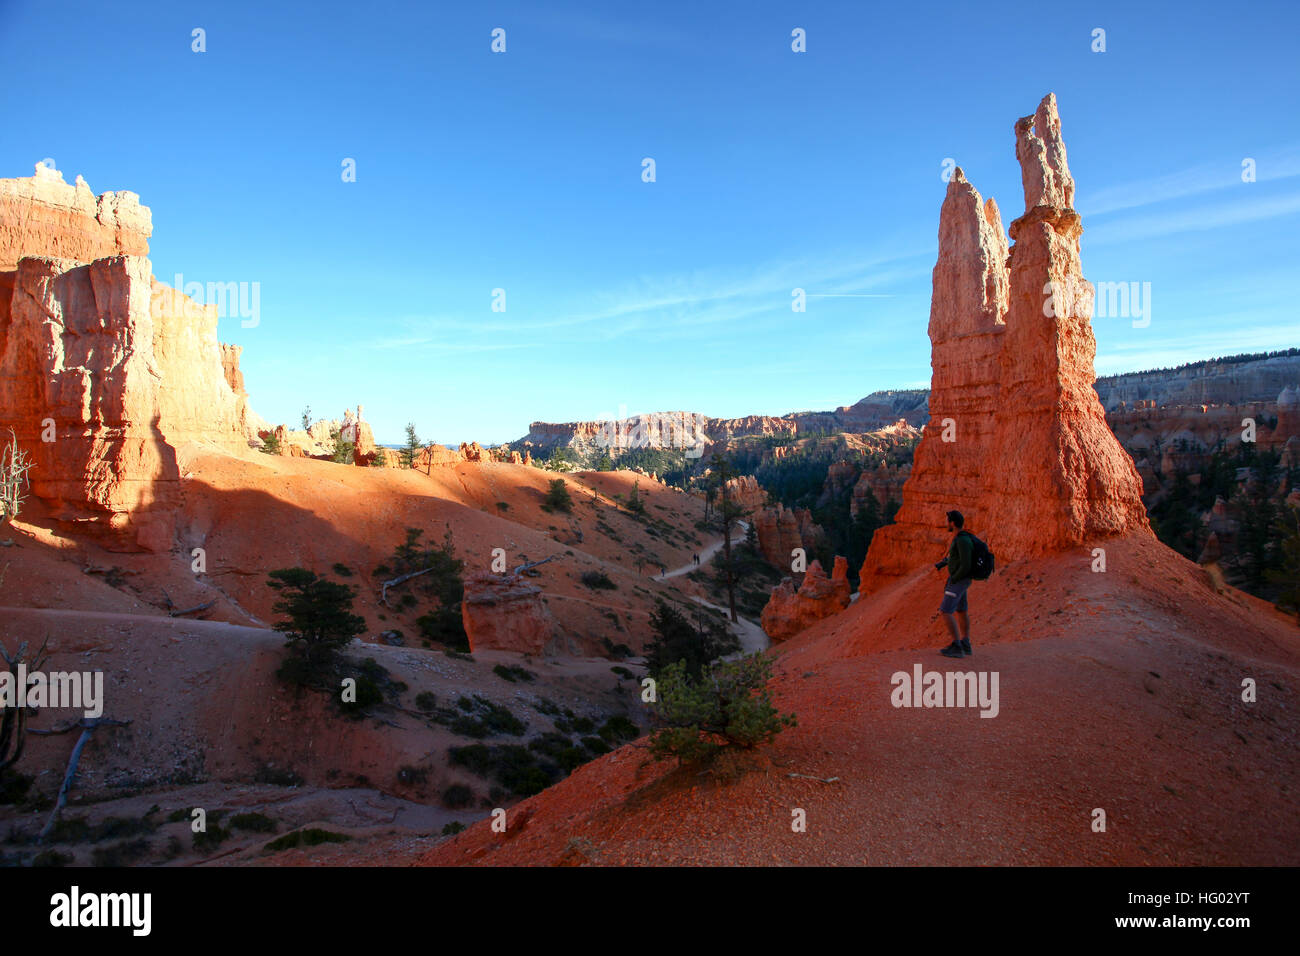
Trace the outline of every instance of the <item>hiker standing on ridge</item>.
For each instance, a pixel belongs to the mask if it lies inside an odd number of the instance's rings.
[[[946,657],[959,658],[972,654],[969,636],[969,620],[967,610],[967,591],[973,578],[974,566],[972,536],[968,533],[963,533],[964,517],[958,510],[947,511],[948,530],[954,534],[947,558],[935,564],[936,570],[947,568],[949,576],[945,585],[944,594],[939,610],[944,616],[952,636],[952,643],[939,651]]]

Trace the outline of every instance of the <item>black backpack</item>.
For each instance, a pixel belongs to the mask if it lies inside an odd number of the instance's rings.
[[[968,531],[964,531],[960,533],[967,535],[970,539],[972,547],[972,568],[971,577],[975,580],[987,580],[993,572],[995,564],[994,555],[985,542],[981,540]]]

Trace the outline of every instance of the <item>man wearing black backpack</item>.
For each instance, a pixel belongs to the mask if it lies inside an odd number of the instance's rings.
[[[948,569],[948,576],[940,609],[946,620],[952,637],[952,643],[939,651],[946,657],[959,658],[972,654],[969,636],[969,620],[967,610],[967,591],[975,573],[974,547],[975,537],[968,532],[963,531],[964,517],[959,511],[947,511],[948,530],[954,534],[950,547],[948,557],[936,563],[935,569]]]

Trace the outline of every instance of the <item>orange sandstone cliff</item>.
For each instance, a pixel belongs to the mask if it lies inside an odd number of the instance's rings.
[[[183,447],[194,443],[234,453],[246,452],[256,417],[249,409],[238,368],[238,351],[217,343],[217,307],[197,303],[153,278],[147,242],[152,217],[132,193],[106,193],[96,201],[80,178],[75,188],[62,183],[62,176],[40,167],[32,179],[0,180],[0,332],[0,435],[12,429],[21,447],[35,460],[30,489],[55,518],[101,535],[114,549],[164,551],[173,546]]]

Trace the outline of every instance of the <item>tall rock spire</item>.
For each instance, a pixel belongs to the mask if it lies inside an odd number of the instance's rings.
[[[1079,261],[1080,218],[1072,207],[1074,195],[1054,95],[1047,95],[1034,114],[1016,122],[1016,153],[1021,165],[1027,210],[1009,228],[1015,243],[1009,253],[994,200],[984,202],[959,169],[954,172],[942,207],[929,329],[932,346],[931,416],[918,447],[896,523],[877,532],[863,567],[863,590],[940,558],[947,540],[945,512],[956,508],[1004,561],[1059,550],[1131,531],[1149,531],[1137,470],[1110,430],[1093,387],[1095,343],[1090,323],[1092,296]]]

